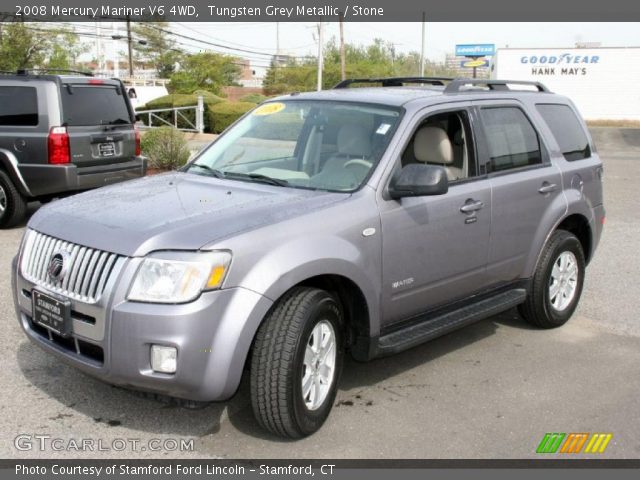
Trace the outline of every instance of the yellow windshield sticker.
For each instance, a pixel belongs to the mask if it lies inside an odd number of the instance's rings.
[[[269,115],[277,113],[285,109],[286,105],[283,103],[279,103],[268,103],[261,106],[255,109],[252,114],[254,115],[261,116]]]

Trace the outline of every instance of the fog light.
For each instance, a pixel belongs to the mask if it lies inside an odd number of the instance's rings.
[[[151,345],[151,366],[154,371],[164,373],[175,373],[177,368],[177,350],[175,347],[171,347],[158,345]]]

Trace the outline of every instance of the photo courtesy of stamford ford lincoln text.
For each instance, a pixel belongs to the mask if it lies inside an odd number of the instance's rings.
[[[38,3],[0,0],[0,371],[0,471],[9,478],[116,478],[279,477],[384,478],[469,477],[634,478],[640,468],[640,330],[638,289],[640,225],[640,7],[620,0],[522,4],[499,0],[442,2],[245,1],[42,0]]]

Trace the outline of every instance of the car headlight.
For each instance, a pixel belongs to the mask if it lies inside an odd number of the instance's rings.
[[[217,289],[221,287],[231,261],[231,253],[226,251],[214,251],[212,252],[158,252],[145,258],[137,271],[128,295],[127,300],[156,303],[185,303],[196,299],[203,291]]]

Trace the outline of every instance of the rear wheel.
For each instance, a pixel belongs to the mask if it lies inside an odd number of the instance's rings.
[[[571,233],[563,230],[559,230],[553,233],[544,249],[532,281],[531,290],[525,302],[519,306],[520,313],[529,323],[544,328],[552,328],[560,326],[567,322],[577,307],[582,290],[585,272],[585,262],[583,250],[579,240]]]
[[[8,228],[13,226],[22,221],[26,213],[27,205],[25,200],[17,189],[8,175],[4,172],[0,170],[0,228]]]
[[[251,370],[251,394],[253,411],[259,423],[268,430],[277,435],[290,438],[299,438],[312,434],[322,426],[329,414],[334,402],[343,359],[342,314],[334,298],[324,290],[300,287],[292,290],[278,302],[257,333],[253,351]]]

